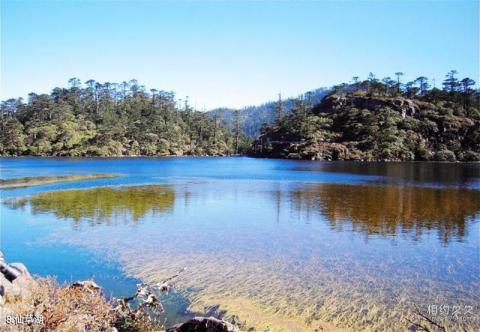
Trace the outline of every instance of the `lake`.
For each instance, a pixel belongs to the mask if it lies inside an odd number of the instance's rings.
[[[427,314],[451,329],[479,330],[480,326],[480,165],[453,163],[369,163],[275,160],[238,157],[226,158],[181,158],[66,159],[44,158],[0,158],[1,178],[99,173],[113,173],[123,175],[116,178],[59,183],[1,191],[1,247],[9,261],[22,261],[33,273],[41,275],[54,274],[61,282],[93,277],[111,294],[119,296],[132,294],[138,281],[154,284],[186,267],[176,282],[174,291],[163,297],[167,304],[167,324],[183,321],[195,313],[235,314],[249,326],[279,330],[313,330],[317,328],[337,328],[353,330],[403,330],[422,320],[418,313]]]

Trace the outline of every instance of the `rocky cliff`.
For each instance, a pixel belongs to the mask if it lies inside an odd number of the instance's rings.
[[[320,103],[309,109],[301,105],[289,115],[264,129],[261,136],[254,143],[251,154],[255,156],[300,159],[343,160],[368,160],[397,161],[420,160],[455,161],[480,161],[480,112],[476,104],[466,106],[460,101],[446,98],[436,99],[381,96],[356,93],[345,94],[333,93],[324,98]]]

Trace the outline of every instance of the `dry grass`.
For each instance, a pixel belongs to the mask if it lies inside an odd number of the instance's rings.
[[[23,325],[17,325],[14,329],[20,331],[109,331],[117,320],[117,315],[112,306],[111,302],[105,299],[100,290],[67,286],[61,286],[54,278],[38,278],[36,283],[31,283],[25,293],[22,297],[6,298],[6,305],[10,310],[12,316],[21,317],[43,317],[43,323],[39,324]]]
[[[15,296],[6,296],[3,313],[7,316],[16,317],[41,317],[40,323],[34,321],[29,324],[11,325],[6,325],[6,331],[30,331],[35,332],[58,331],[80,332],[87,331],[126,331],[130,332],[143,331],[156,331],[165,330],[161,320],[161,314],[163,310],[163,306],[156,296],[156,292],[167,292],[171,287],[171,281],[179,275],[182,271],[166,279],[153,288],[143,285],[139,285],[135,294],[131,297],[107,300],[102,293],[101,287],[90,280],[75,283],[71,285],[61,285],[53,278],[49,277],[32,279],[23,287],[21,295]],[[2,317],[1,325],[5,322]],[[5,326],[0,325],[0,329]]]

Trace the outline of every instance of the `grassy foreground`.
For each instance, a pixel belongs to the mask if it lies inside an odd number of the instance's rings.
[[[19,263],[11,264],[23,273],[11,283],[0,274],[0,285],[5,288],[0,295],[0,331],[43,332],[48,331],[57,332],[82,332],[86,331],[111,332],[152,332],[159,331],[174,332],[197,331],[239,332],[238,326],[214,317],[195,317],[185,322],[165,328],[165,320],[161,315],[166,311],[157,295],[167,293],[171,289],[173,280],[179,276],[184,270],[180,271],[176,274],[153,286],[142,284],[137,284],[137,291],[132,296],[121,298],[114,297],[107,299],[101,287],[92,280],[78,281],[71,284],[59,284],[54,277],[32,277],[25,266]]]
[[[34,186],[52,183],[70,181],[77,181],[82,180],[97,179],[114,178],[120,176],[115,174],[81,174],[79,175],[51,176],[28,177],[8,179],[0,179],[0,189],[7,189],[23,187]]]
[[[0,323],[0,329],[15,331],[69,331],[73,332],[88,331],[96,331],[115,332],[120,331],[139,332],[160,331],[164,330],[162,325],[152,320],[148,314],[157,310],[161,312],[163,308],[160,303],[146,302],[140,298],[138,292],[132,298],[142,303],[134,308],[127,304],[124,299],[113,299],[109,300],[104,296],[100,287],[92,281],[77,282],[71,285],[66,284],[61,285],[52,277],[42,278],[38,277],[32,279],[23,287],[20,295],[5,297],[3,308],[5,318]],[[12,317],[21,317],[30,319],[30,321],[17,323],[11,321]],[[149,311],[145,311],[147,305]]]

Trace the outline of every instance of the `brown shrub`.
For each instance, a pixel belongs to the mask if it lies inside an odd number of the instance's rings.
[[[11,326],[16,331],[109,331],[116,321],[117,317],[111,302],[106,299],[99,290],[61,285],[53,278],[38,278],[35,283],[31,283],[25,294],[20,297],[7,298],[6,304],[9,309],[11,316],[18,317],[40,317],[40,323],[35,321],[30,324],[24,324]]]

